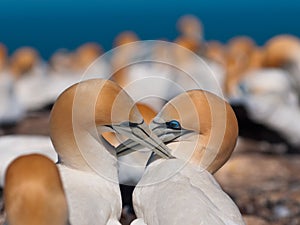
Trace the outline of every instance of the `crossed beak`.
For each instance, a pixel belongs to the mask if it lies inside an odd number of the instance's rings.
[[[115,131],[125,136],[129,137],[129,139],[121,144],[117,147],[117,155],[119,156],[128,154],[136,150],[134,148],[139,146],[143,146],[148,148],[161,157],[167,159],[174,158],[170,152],[170,150],[163,142],[163,141],[158,138],[155,133],[151,131],[144,121],[140,122],[142,123],[130,123],[115,125],[112,126]]]
[[[160,139],[160,143],[164,143],[164,146],[169,143],[173,141],[181,136],[192,132],[192,131],[184,129],[178,130],[174,130],[167,128],[165,123],[164,122],[160,123],[154,121],[150,124],[150,127],[156,139],[154,140]],[[118,157],[129,154],[142,148],[142,147],[139,142],[136,141],[131,138],[122,143],[116,148],[117,154]],[[161,155],[154,151],[156,153],[161,157],[166,158]]]

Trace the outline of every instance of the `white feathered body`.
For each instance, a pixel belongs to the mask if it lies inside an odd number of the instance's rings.
[[[201,168],[197,168],[189,164],[188,165],[177,159],[174,159],[160,162],[158,160],[149,166],[135,190],[133,196],[134,208],[138,218],[135,224],[139,224],[158,225],[180,225],[184,224],[189,225],[203,224],[226,225],[243,225],[244,223],[238,208],[228,195],[224,192],[210,173]]]
[[[119,220],[121,213],[122,206],[121,203],[121,196],[119,186],[119,184],[109,180],[91,171],[87,172],[74,169],[58,164],[58,166],[62,179],[68,203],[70,216],[70,223],[73,225],[81,225],[85,224],[92,225],[120,225]]]

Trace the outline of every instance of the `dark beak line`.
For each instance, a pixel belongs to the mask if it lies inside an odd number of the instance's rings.
[[[144,134],[154,142],[156,142],[152,137],[148,135],[149,134],[145,132],[141,127],[137,126],[136,127],[141,130]],[[152,144],[148,142],[149,141],[144,140],[135,134],[133,133],[136,137],[142,140],[150,145]],[[161,151],[159,151],[167,157],[169,158],[171,157],[167,154]],[[160,146],[159,144],[158,146]]]
[[[129,127],[132,128],[137,128],[141,131],[151,140],[155,143],[157,142],[143,129],[138,125],[140,125],[144,123],[144,119],[141,123],[130,123],[129,121]],[[146,140],[140,137],[133,132],[131,133],[137,138],[141,140],[151,146],[155,147],[155,146]],[[169,158],[173,157],[169,155],[164,152],[157,149],[158,151],[168,158]],[[127,151],[131,149],[127,148],[117,153],[117,155],[118,155]],[[105,125],[105,126],[110,128],[116,131],[117,132],[113,127],[112,125]],[[130,133],[132,132],[125,130],[125,132]],[[161,147],[159,144],[157,145]],[[135,145],[137,146],[140,144]]]
[[[177,136],[172,139],[165,142],[164,143],[164,144],[168,144],[175,140],[181,136],[189,133],[190,133],[194,132],[189,130],[183,129],[179,132],[178,130],[173,130],[177,133],[181,133],[181,135]],[[135,145],[130,148],[126,148],[121,151],[117,152],[117,155],[119,155],[123,153],[128,151],[132,151],[132,147],[133,148],[139,145],[140,144],[137,144]],[[165,133],[158,136],[158,138],[159,138],[164,135],[171,133],[173,132],[167,132],[169,133]],[[161,127],[165,127],[163,126],[157,126],[159,127],[155,127],[152,131],[154,131],[156,128]],[[126,146],[122,144],[121,144],[117,147],[122,146]]]

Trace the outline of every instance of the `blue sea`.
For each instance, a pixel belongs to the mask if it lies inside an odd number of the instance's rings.
[[[165,38],[163,39],[174,40],[178,34],[176,28],[176,22],[179,17],[185,14],[193,14],[200,18],[204,26],[205,40],[218,40],[224,43],[236,35],[247,35],[251,37],[260,45],[276,34],[287,33],[300,36],[300,1],[296,0],[268,0],[264,1],[258,0],[177,0],[153,0],[149,1],[141,0],[52,0],[0,0],[0,41],[7,45],[10,53],[20,46],[32,46],[37,48],[46,60],[56,49],[61,48],[73,49],[86,41],[95,41],[101,44],[105,50],[111,49],[115,36],[125,30],[134,30],[142,40]]]

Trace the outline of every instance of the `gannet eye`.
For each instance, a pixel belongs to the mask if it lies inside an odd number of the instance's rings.
[[[167,128],[173,129],[176,130],[181,130],[181,126],[179,122],[175,120],[171,120],[173,121],[167,122],[166,123]]]

